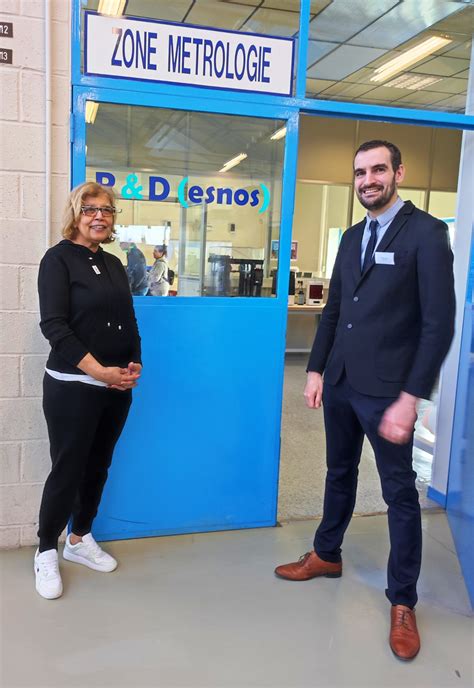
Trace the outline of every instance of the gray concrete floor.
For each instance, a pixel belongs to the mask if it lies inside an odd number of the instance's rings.
[[[303,518],[313,518],[322,516],[326,467],[325,460],[325,435],[322,410],[313,410],[305,407],[303,394],[306,378],[305,370],[308,358],[307,354],[287,354],[285,362],[285,372],[283,406],[281,433],[281,448],[278,514],[279,520],[287,520]],[[367,439],[364,443],[359,472],[359,483],[357,500],[355,510],[356,514],[373,514],[387,511],[383,500],[373,452]],[[427,489],[431,476],[431,457],[424,452],[414,449],[414,467],[418,474],[417,485],[419,492],[422,509],[437,508],[436,504],[427,498]]]
[[[310,548],[316,521],[301,521],[276,528],[145,539],[108,543],[107,549],[121,561],[118,570],[111,574],[101,574],[68,562],[61,562],[65,591],[61,600],[45,601],[35,593],[32,566],[33,548],[1,552],[2,654],[2,688],[24,687],[71,688],[125,687],[190,688],[417,687],[472,687],[473,643],[470,607],[444,513],[427,512],[424,516],[424,564],[419,589],[418,622],[422,638],[422,651],[413,663],[405,664],[394,658],[387,645],[389,606],[384,596],[386,562],[388,546],[385,516],[354,517],[344,543],[344,576],[338,580],[320,579],[295,584],[273,576],[274,565],[292,560]]]

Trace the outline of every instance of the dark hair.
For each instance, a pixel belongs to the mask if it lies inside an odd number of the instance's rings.
[[[377,148],[384,147],[388,149],[390,153],[392,166],[393,170],[396,172],[402,163],[402,159],[400,149],[394,144],[388,141],[384,140],[373,140],[362,143],[357,150],[354,157],[360,152],[371,150]]]
[[[167,247],[164,243],[163,245],[155,245],[154,249],[158,251],[164,255],[165,256],[167,256]]]

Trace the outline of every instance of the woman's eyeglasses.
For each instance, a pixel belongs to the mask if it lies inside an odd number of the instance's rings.
[[[92,217],[96,216],[99,211],[100,211],[103,217],[111,217],[115,214],[121,212],[121,210],[111,206],[103,206],[99,207],[91,206],[81,206],[81,213],[88,217]]]

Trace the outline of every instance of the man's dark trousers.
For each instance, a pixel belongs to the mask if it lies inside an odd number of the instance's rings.
[[[388,564],[388,587],[385,593],[392,604],[402,604],[413,608],[417,602],[416,585],[421,565],[422,536],[421,531],[421,516],[415,480],[416,474],[412,467],[413,435],[409,443],[402,445],[392,444],[378,435],[378,427],[385,411],[397,398],[377,397],[359,393],[350,386],[345,373],[335,385],[324,383],[323,402],[326,435],[327,469],[323,519],[315,535],[314,548],[320,558],[327,561],[337,562],[341,560],[341,546],[345,531],[351,519],[356,499],[358,470],[364,435],[368,438],[374,451],[384,499],[388,507],[388,518],[391,549]]]

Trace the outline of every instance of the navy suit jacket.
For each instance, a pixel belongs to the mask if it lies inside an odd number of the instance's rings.
[[[348,229],[343,235],[333,270],[327,303],[323,311],[310,356],[308,371],[324,372],[325,383],[336,384],[345,370],[350,385],[361,394],[380,397],[397,397],[401,390],[422,398],[428,399],[453,337],[455,308],[453,258],[446,224],[417,208],[408,200],[396,215],[375,251],[393,253],[394,264],[377,264],[373,261],[365,273],[361,275],[361,242],[366,220]]]

